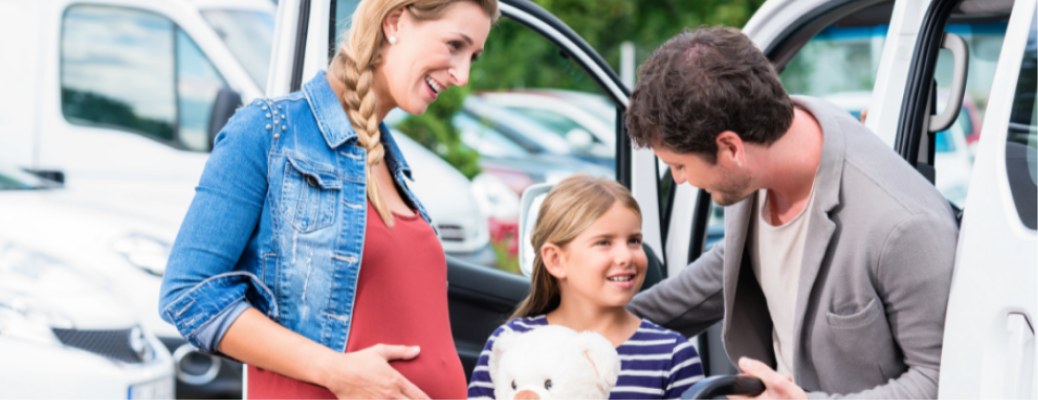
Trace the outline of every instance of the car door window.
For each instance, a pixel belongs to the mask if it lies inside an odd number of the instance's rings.
[[[120,7],[85,5],[73,5],[64,13],[61,46],[61,78],[62,110],[66,119],[73,124],[113,128],[139,134],[176,148],[198,151],[209,151],[207,131],[211,109],[217,93],[226,83],[192,39],[167,18],[149,11]]]
[[[176,98],[174,53],[175,45],[174,26],[171,21],[157,14],[140,10],[87,5],[68,7],[63,18],[61,58],[62,111],[71,123],[120,128],[144,135],[163,142],[173,142],[176,120]]]
[[[784,64],[778,59],[776,67],[780,72],[780,78],[788,93],[825,98],[844,108],[853,115],[860,118],[861,111],[867,108],[875,82],[893,8],[893,1],[885,1],[841,18],[824,28],[812,37]]]
[[[262,11],[214,8],[204,10],[200,13],[206,21],[214,30],[257,85],[261,91],[265,91],[271,56],[275,19],[272,13]]]
[[[1006,146],[1006,165],[1009,182],[1017,212],[1023,224],[1033,230],[1038,229],[1038,219],[1035,214],[1038,210],[1038,161],[1036,157],[1036,147],[1038,147],[1038,104],[1035,100],[1038,93],[1038,72],[1036,56],[1036,34],[1038,34],[1038,19],[1032,19],[1029,37],[1026,46],[1013,101]]]
[[[870,99],[886,34],[889,27],[886,23],[859,26],[841,23],[837,23],[827,27],[810,40],[783,68],[779,78],[789,94],[799,94],[827,98],[844,107],[858,118]]]
[[[226,85],[224,80],[205,56],[194,41],[182,30],[177,31],[177,72],[178,120],[179,142],[189,150],[206,151],[210,150],[208,131],[212,110],[219,90]]]
[[[960,208],[964,206],[973,167],[973,158],[981,130],[1000,50],[1006,34],[1008,15],[993,18],[989,15],[977,16],[957,13],[953,15],[944,32],[958,35],[963,38],[969,51],[968,73],[965,93],[958,117],[950,128],[936,133],[934,139],[934,156],[935,186],[951,203]],[[938,57],[934,78],[937,84],[936,94],[937,98],[936,113],[942,112],[946,107],[953,74],[953,56],[949,50],[942,49]]]

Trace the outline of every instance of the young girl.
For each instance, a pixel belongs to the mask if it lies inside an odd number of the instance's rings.
[[[498,334],[506,330],[524,332],[542,325],[561,325],[577,331],[595,331],[613,343],[621,359],[621,373],[610,397],[616,399],[664,399],[677,398],[694,383],[703,378],[703,371],[698,354],[690,342],[679,334],[637,317],[624,308],[640,288],[647,270],[647,259],[642,247],[640,207],[626,188],[611,180],[575,175],[562,181],[551,190],[541,206],[531,238],[534,248],[538,250],[534,262],[531,293],[520,305],[509,322],[497,329],[489,339],[474,371],[468,391],[469,398],[494,398],[494,386],[488,370],[488,358]]]

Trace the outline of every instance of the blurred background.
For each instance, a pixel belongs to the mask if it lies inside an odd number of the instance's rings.
[[[68,397],[78,397],[94,382],[110,378],[130,382],[129,398],[175,392],[178,398],[241,398],[241,363],[196,352],[157,312],[158,291],[169,252],[217,132],[241,100],[264,97],[278,6],[272,0],[0,0],[0,88],[10,94],[0,100],[0,354],[35,360],[32,368],[45,368],[62,377],[81,377]],[[479,265],[518,273],[518,215],[520,193],[533,183],[556,182],[576,172],[613,178],[615,174],[617,108],[581,68],[549,40],[512,20],[502,19],[492,30],[480,59],[473,64],[469,86],[449,88],[420,116],[395,110],[385,119],[414,171],[413,189],[429,211],[446,253]],[[533,0],[567,24],[608,62],[628,86],[634,87],[637,67],[663,42],[686,28],[711,23],[741,28],[764,0]],[[868,108],[893,2],[885,2],[830,26],[810,40],[779,75],[789,92],[827,98],[857,117]],[[957,123],[936,138],[938,177],[937,187],[951,201],[962,205],[972,166],[972,145],[978,138],[994,68],[1006,27],[1005,22],[949,24],[948,30],[966,38],[971,52],[967,97]],[[345,34],[358,0],[336,0],[333,44]],[[723,237],[723,208],[714,206],[707,247]],[[18,344],[59,344],[87,351],[70,355],[55,348],[41,355]],[[30,368],[23,364],[5,364],[0,355],[0,383]],[[939,87],[951,74],[951,57],[942,50],[937,72]],[[129,372],[87,357],[96,354],[141,368]],[[669,170],[660,166],[661,200],[672,191]]]

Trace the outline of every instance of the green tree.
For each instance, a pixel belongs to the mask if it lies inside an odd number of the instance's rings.
[[[532,0],[568,25],[605,59],[615,70],[619,70],[620,54],[619,47],[623,41],[632,41],[636,47],[636,63],[640,64],[651,55],[654,49],[687,27],[691,29],[704,24],[742,27],[765,0]],[[590,91],[598,91],[597,86],[573,63],[560,54],[558,48],[529,29],[515,22],[503,19],[492,30],[487,42],[485,55],[473,65],[470,86],[475,90],[500,90],[516,88],[551,87]],[[542,65],[549,68],[535,68]]]

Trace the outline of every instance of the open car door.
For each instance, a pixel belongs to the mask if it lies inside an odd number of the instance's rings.
[[[858,117],[942,192],[959,214],[961,226],[946,322],[939,397],[981,397],[1034,398],[1036,389],[1034,325],[1038,298],[1036,208],[1035,47],[1035,0],[829,1],[803,1],[772,0],[763,5],[744,30],[773,62],[789,92],[827,98]],[[857,92],[828,93],[817,86],[806,92],[797,92],[798,81],[822,82],[800,65],[822,65],[830,61],[817,56],[828,51],[812,44],[868,50],[871,44],[873,70],[861,76],[868,86],[848,89]],[[712,210],[707,193],[701,191],[695,205],[684,212],[675,207],[668,222],[672,239],[691,223],[690,261],[723,235],[723,214]],[[965,140],[955,135],[981,137],[965,169],[967,186],[941,185],[959,171],[947,159],[956,146],[965,147]],[[976,103],[987,104],[986,115],[977,111]],[[705,339],[713,350],[715,336],[706,334]],[[842,65],[841,74],[853,69],[854,65]],[[668,240],[668,251],[676,250]]]

